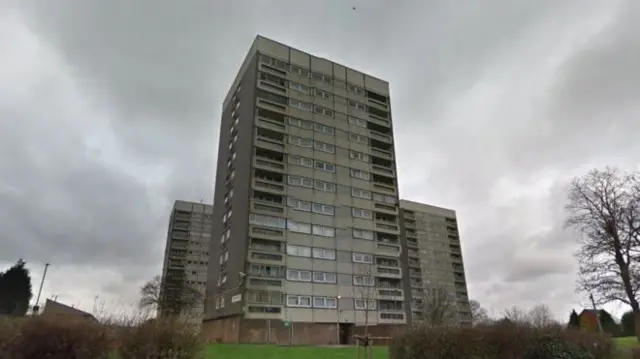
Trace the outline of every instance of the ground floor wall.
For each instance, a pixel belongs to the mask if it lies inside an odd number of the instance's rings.
[[[251,343],[287,345],[322,345],[345,344],[357,344],[354,335],[363,335],[365,331],[364,326],[358,326],[346,324],[326,323],[306,323],[294,322],[287,326],[280,320],[245,319],[240,316],[204,321],[202,325],[202,334],[204,339],[210,342],[235,343]],[[403,330],[404,325],[372,325],[367,328],[367,332],[374,337],[374,343],[381,345],[388,344],[390,338]]]

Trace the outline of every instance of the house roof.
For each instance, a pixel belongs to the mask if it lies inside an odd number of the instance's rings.
[[[55,301],[50,299],[47,299],[43,310],[41,315],[45,316],[52,315],[64,315],[80,317],[86,318],[94,321],[98,321],[93,315],[87,312],[78,309]]]

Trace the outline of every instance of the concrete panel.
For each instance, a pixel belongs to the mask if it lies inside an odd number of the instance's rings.
[[[336,144],[336,140],[335,136],[321,133],[315,131],[314,136],[314,140],[334,145]],[[329,126],[332,126],[332,122],[331,124],[330,121],[315,121]]]
[[[286,312],[286,317],[291,319],[291,321],[296,322],[312,322],[313,320],[312,310],[307,308],[295,308],[287,307]],[[294,334],[295,336],[295,329]],[[294,326],[295,328],[295,323]]]
[[[336,184],[344,186],[349,187],[351,186],[350,171],[348,167],[340,166],[336,166]]]
[[[353,297],[354,293],[354,289],[352,285],[347,285],[343,286],[339,286],[337,290],[338,290],[338,296],[339,294],[342,298],[340,299],[344,299],[348,298]]]
[[[335,204],[336,196],[336,194],[332,192],[319,191],[315,190],[313,194],[313,201],[319,203],[331,204]]]
[[[373,253],[376,249],[376,245],[373,241],[358,239],[353,239],[352,243],[352,247],[354,252],[369,253]]]
[[[332,163],[336,162],[336,155],[331,153],[328,153],[323,151],[319,151],[315,150],[314,153],[313,158],[322,161]]]
[[[289,217],[288,219],[305,223],[311,223],[311,212],[299,211],[293,210],[289,212]]]
[[[313,214],[311,217],[311,223],[313,224],[317,224],[326,226],[335,227],[335,217],[333,216],[324,215],[320,214]],[[326,238],[327,240],[334,241],[334,238]],[[326,239],[323,237],[319,237],[324,239]]]
[[[287,256],[286,262],[287,268],[298,269],[312,270],[313,268],[312,262],[311,262],[310,258],[291,256]]]
[[[342,310],[339,312],[340,322],[343,323],[355,323],[355,311],[351,310]]]
[[[352,263],[342,262],[337,262],[337,268],[338,273],[340,273],[349,274],[353,272],[353,267]]]
[[[336,217],[336,227],[342,228],[346,228],[353,227],[353,222],[351,218],[352,217]]]
[[[257,51],[265,54],[269,56],[283,60],[289,62],[289,47],[266,38],[259,36],[256,39],[255,43]]]
[[[287,114],[290,116],[298,118],[312,121],[313,119],[313,113],[309,111],[306,111],[291,107],[287,107]]]
[[[353,278],[352,275],[339,273],[337,277],[337,282],[339,286],[352,286],[353,282]]]
[[[334,238],[330,238],[324,237],[314,236],[312,240],[313,246],[313,247],[318,248],[336,249],[336,241],[338,241]]]
[[[336,261],[318,259],[314,259],[312,262],[313,269],[314,271],[325,272],[335,273],[337,269]]]
[[[313,56],[311,56],[311,69],[312,71],[321,73],[326,75],[333,76],[333,64],[331,61]]]
[[[315,309],[314,307],[313,312],[313,317],[314,322],[319,323],[336,323],[338,320],[338,313],[336,309]],[[336,330],[334,327],[334,331]]]
[[[351,183],[351,187],[367,190],[371,190],[372,189],[372,185],[370,181],[366,181],[361,179],[353,178],[352,177]],[[352,161],[352,164],[356,164],[357,167],[352,167],[353,168],[364,170],[362,167],[364,167],[368,170],[369,165],[360,165],[364,163],[363,162],[357,161]],[[370,204],[366,207],[373,207],[373,203],[369,202]],[[356,168],[360,166],[362,168]]]
[[[353,226],[354,228],[365,229],[373,230],[374,226],[373,221],[371,220],[367,220],[358,218],[354,218],[353,221]],[[372,241],[367,241],[370,242]]]
[[[313,287],[312,283],[303,282],[285,281],[285,291],[287,294],[300,295],[313,295]]]
[[[324,284],[320,284],[314,283],[313,286],[313,294],[316,296],[337,297],[338,293],[338,288],[336,285]]]
[[[359,208],[370,209],[374,208],[374,204],[370,201],[363,199],[353,197],[352,202],[353,207]],[[371,228],[373,228],[373,225],[371,225]]]
[[[307,201],[311,201],[313,197],[313,190],[308,188],[293,186],[286,186],[286,194],[297,199],[305,200]]]
[[[313,177],[309,175],[313,173],[311,172],[310,174],[310,169],[311,168],[294,165],[288,165],[287,167],[287,171],[289,175],[295,175],[305,177]]]
[[[347,119],[346,111],[346,107],[341,104],[336,102],[334,106],[335,106],[335,110],[336,112],[334,117],[335,119],[335,127],[342,130],[347,131],[348,131],[349,127]]]
[[[341,206],[349,207],[352,203],[351,187],[339,185],[337,187],[337,196],[338,194],[337,202]],[[347,207],[347,212],[344,212],[344,215],[350,214],[349,210]]]
[[[336,145],[345,149],[350,149],[348,148],[352,147],[352,141],[346,136],[342,137],[336,138]],[[360,150],[360,152],[368,153],[368,150],[362,151],[364,150]]]
[[[356,323],[363,324],[367,321],[369,325],[376,325],[378,322],[378,316],[377,311],[356,311]]]
[[[310,58],[309,54],[302,52],[292,48],[289,53],[290,59],[290,63],[304,69],[309,69],[310,65]]]
[[[354,169],[356,169],[366,171],[370,171],[370,163],[360,161],[356,160],[350,160],[349,164],[348,166]]]
[[[334,78],[339,80],[346,81],[346,68],[343,66],[339,64],[333,63],[333,76]]]
[[[389,96],[389,84],[386,82],[377,78],[370,76],[364,75],[365,88],[372,91],[385,96]]]
[[[336,164],[340,166],[347,167],[351,167],[351,162],[348,156],[349,156],[348,150],[337,146],[336,151]]]
[[[288,232],[287,238],[287,242],[291,244],[298,245],[307,246],[312,247],[312,242],[311,237],[312,236],[303,234]]]
[[[315,133],[311,130],[303,129],[299,127],[291,125],[287,125],[287,133],[290,135],[298,137],[307,138],[313,138],[314,134]]]
[[[321,170],[314,170],[313,173],[313,178],[316,179],[328,182],[335,183],[337,178],[337,177],[334,173]],[[322,162],[332,163],[335,160],[327,160],[323,158],[322,160],[318,159]],[[321,156],[324,157],[326,156]]]
[[[364,74],[361,73],[356,71],[349,68],[346,69],[347,77],[347,82],[354,85],[362,87],[366,86],[365,85]]]
[[[314,153],[313,149],[304,147],[296,146],[288,144],[286,144],[286,151],[289,153],[293,153],[293,154],[309,158],[313,158],[313,153]]]

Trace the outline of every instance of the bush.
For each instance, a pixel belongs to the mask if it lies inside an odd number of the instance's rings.
[[[390,348],[390,358],[395,359],[466,359],[473,358],[496,359],[610,359],[614,349],[612,340],[608,337],[558,329],[540,329],[512,326],[494,326],[490,327],[464,329],[456,328],[419,328],[395,337]]]
[[[631,351],[631,359],[640,359],[640,348],[632,348]]]
[[[62,320],[58,318],[49,319],[40,317],[31,317],[20,319],[12,319],[5,323],[0,330],[0,342],[3,346],[2,351],[4,358],[21,359],[103,359],[108,358],[111,353],[109,346],[110,340],[105,328],[97,323],[86,320]]]
[[[119,353],[121,359],[189,359],[200,358],[204,353],[204,343],[202,342],[198,331],[176,320],[152,320],[136,327],[130,329],[127,333],[119,342]]]

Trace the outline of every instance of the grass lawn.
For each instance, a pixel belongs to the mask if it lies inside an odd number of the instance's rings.
[[[298,359],[302,358],[307,359],[356,359],[356,347],[351,347],[334,348],[328,347],[308,347],[304,346],[298,347],[287,347],[268,345],[245,345],[223,344],[213,344],[208,348],[206,358],[217,359],[222,358],[245,359]],[[388,347],[376,347],[374,350],[374,359],[388,359]],[[364,358],[364,354],[361,354],[361,358]]]

